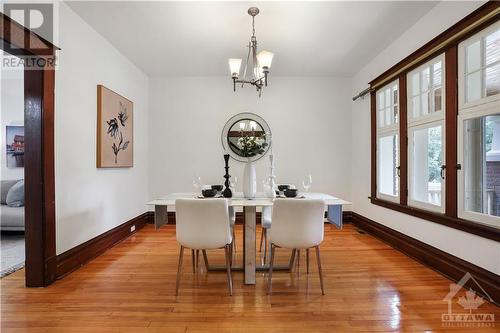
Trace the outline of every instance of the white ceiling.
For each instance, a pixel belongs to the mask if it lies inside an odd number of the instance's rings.
[[[151,77],[174,76],[200,76],[229,75],[227,59],[231,57],[246,58],[246,48],[251,32],[251,17],[246,13],[249,6],[257,6],[261,10],[256,19],[256,34],[260,49],[267,49],[275,54],[271,70],[272,75],[291,76],[350,76],[354,74],[433,7],[437,2],[221,2],[138,2],[122,1],[100,2],[70,1],[69,6],[135,64]]]

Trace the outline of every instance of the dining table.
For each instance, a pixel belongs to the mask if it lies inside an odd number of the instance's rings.
[[[256,256],[256,231],[257,207],[273,207],[274,198],[266,197],[264,193],[257,192],[255,198],[245,198],[243,193],[235,192],[231,198],[226,198],[229,206],[243,209],[244,216],[243,239],[243,265],[239,266],[235,265],[231,270],[242,270],[244,273],[244,283],[250,285],[255,284],[256,276],[256,271],[269,269],[266,263],[257,263]],[[205,200],[198,193],[172,193],[149,202],[146,204],[154,207],[154,223],[156,230],[168,223],[168,215],[169,211],[175,211],[175,203],[177,199],[184,198],[199,198],[199,200]],[[331,194],[306,192],[301,194],[292,200],[300,200],[305,198],[314,199],[322,199],[325,203],[326,219],[338,228],[342,229],[342,216],[343,206],[350,205],[350,202],[336,197]],[[288,265],[277,265],[272,269],[279,270],[291,270],[292,259]],[[220,270],[224,267],[210,266],[206,269],[213,270]]]

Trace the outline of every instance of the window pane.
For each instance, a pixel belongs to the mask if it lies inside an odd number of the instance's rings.
[[[377,99],[378,109],[380,110],[384,108],[385,106],[384,99],[384,95],[383,91],[377,94]]]
[[[498,115],[487,116],[470,119],[464,122],[464,174],[465,178],[464,207],[465,210],[495,216],[500,216],[500,114]]]
[[[415,118],[419,117],[420,113],[420,96],[417,96],[412,98],[412,102],[413,118]]]
[[[485,62],[486,66],[491,64],[500,60],[500,30],[497,30],[497,31],[489,35],[485,38]]]
[[[379,178],[377,183],[380,193],[393,196],[398,196],[399,181],[397,173],[398,159],[398,135],[391,135],[379,139],[378,174]]]
[[[380,110],[382,111],[378,111],[378,126],[380,127],[384,127],[384,121],[385,119],[384,114],[384,110]]]
[[[396,104],[393,108],[393,123],[398,123],[398,107]]]
[[[386,89],[384,92],[385,94],[385,98],[384,96],[385,102],[385,107],[389,107],[390,106],[391,98],[391,94],[390,89]]]
[[[430,78],[430,68],[428,67],[421,71],[422,74],[421,91],[427,91],[429,90]]]
[[[442,76],[441,61],[440,61],[433,65],[433,86],[440,86],[442,83]]]
[[[437,112],[442,110],[442,88],[440,87],[434,89],[434,111]]]
[[[412,77],[412,95],[414,96],[419,94],[420,92],[420,82],[419,73],[415,73]]]
[[[421,115],[427,115],[429,112],[429,92],[426,92],[421,95]]]
[[[500,91],[500,63],[497,64],[491,67],[487,67],[485,70],[485,78],[486,92],[486,96],[490,96],[498,94]]]
[[[385,108],[385,123],[387,126],[392,125],[392,117],[391,108],[387,108],[386,110]]]
[[[467,68],[466,73],[470,73],[479,69],[480,69],[481,65],[481,44],[479,39],[478,41],[468,46],[466,51],[467,63]]]
[[[441,198],[442,184],[441,179],[442,151],[442,125],[436,127],[420,129],[413,131],[411,152],[412,154],[412,163],[411,196],[412,200],[418,201],[435,205],[441,206]]]
[[[467,94],[466,92],[467,101],[470,102],[481,98],[481,72],[479,71],[474,73],[467,75],[466,80]]]

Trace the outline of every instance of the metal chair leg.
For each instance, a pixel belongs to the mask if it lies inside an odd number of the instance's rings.
[[[300,249],[297,249],[297,272],[299,275],[300,271]]]
[[[191,250],[192,258],[192,265],[193,273],[196,273],[195,264],[195,250]]]
[[[264,253],[264,264],[266,261],[268,252],[267,251],[267,237],[266,230],[268,229],[263,229],[262,232],[263,237]]]
[[[237,250],[236,245],[236,237],[235,230],[235,226],[234,224],[232,231],[232,240],[233,238],[232,245],[232,253],[235,254]]]
[[[318,268],[319,272],[320,282],[322,293],[322,295],[325,295],[323,280],[322,267],[321,268],[320,251],[319,246],[316,246],[316,253]]]
[[[262,248],[264,237],[264,230],[266,229],[262,228],[261,237],[260,239],[259,252],[262,252]]]
[[[293,266],[295,262],[296,253],[296,249],[293,249],[292,252],[290,259],[289,266],[289,270],[291,271],[293,270]]]
[[[231,244],[229,244],[225,246],[225,250],[226,266],[228,283],[228,287],[230,296],[232,296],[233,289],[232,284],[231,266],[230,261],[230,255],[231,257],[230,250]]]
[[[202,250],[203,257],[206,270],[208,273],[209,266],[208,259],[207,255],[206,250]]]
[[[306,273],[309,274],[309,248],[307,248],[306,251]]]
[[[275,248],[274,244],[271,244],[271,255],[269,268],[268,285],[268,294],[271,294],[272,290],[272,280],[273,266],[274,262]]]
[[[176,286],[175,294],[177,297],[178,293],[180,282],[182,272],[183,256],[184,248],[185,247],[181,246],[180,250],[178,266],[178,271],[177,273]]]
[[[199,256],[200,250],[196,250],[196,257],[195,264],[196,270],[199,270]]]

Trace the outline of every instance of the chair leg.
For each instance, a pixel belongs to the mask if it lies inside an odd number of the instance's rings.
[[[230,250],[231,244],[229,244],[225,246],[226,267],[227,272],[228,286],[230,296],[232,296],[233,289],[232,286],[232,277],[231,272],[230,255],[231,257]]]
[[[178,266],[178,271],[177,273],[176,286],[175,294],[177,297],[178,293],[180,282],[182,271],[183,258],[184,248],[185,247],[181,246],[180,250]]]
[[[261,237],[260,239],[259,252],[262,252],[262,248],[264,237],[264,230],[266,229],[262,228]]]
[[[192,265],[193,273],[196,273],[195,264],[195,250],[191,250],[192,258]]]
[[[297,273],[300,274],[300,249],[298,249],[297,252]]]
[[[200,250],[196,250],[196,258],[195,262],[196,270],[199,270],[199,254]]]
[[[203,257],[206,270],[208,273],[209,266],[208,259],[207,255],[206,250],[202,250]]]
[[[316,246],[316,253],[318,268],[319,272],[320,282],[322,293],[322,295],[325,295],[323,280],[322,267],[321,268],[320,251],[319,246]]]
[[[272,280],[273,266],[274,262],[275,248],[274,244],[271,244],[271,255],[269,268],[268,281],[268,294],[271,294],[272,290]]]
[[[232,253],[235,254],[237,250],[236,245],[236,237],[235,230],[235,226],[234,224],[232,231],[232,239],[233,237],[232,246]]]
[[[296,249],[293,249],[292,252],[290,259],[289,266],[289,270],[291,271],[293,270],[293,266],[295,262],[296,253]]]
[[[268,255],[267,246],[267,229],[262,229],[263,240],[264,250],[264,263],[266,263],[267,255]]]
[[[306,251],[306,273],[309,274],[309,248],[307,248]]]

